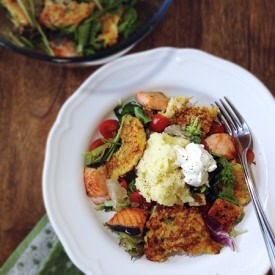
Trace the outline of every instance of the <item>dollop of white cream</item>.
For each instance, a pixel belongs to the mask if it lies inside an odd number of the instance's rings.
[[[205,184],[208,185],[209,183],[208,177],[208,173],[213,171],[217,168],[217,164],[212,155],[205,150],[203,145],[201,144],[190,143],[184,148],[177,145],[174,148],[176,152],[177,156],[176,164],[181,167],[184,177],[184,181],[188,184],[197,187],[201,186]]]

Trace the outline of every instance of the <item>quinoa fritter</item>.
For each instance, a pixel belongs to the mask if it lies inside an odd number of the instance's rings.
[[[164,262],[172,252],[182,252],[185,254],[192,256],[202,254],[219,254],[221,247],[218,243],[214,242],[211,238],[202,216],[196,208],[189,208],[182,206],[166,207],[158,205],[154,210],[149,220],[146,225],[149,230],[148,231],[145,237],[145,244],[144,251],[147,259],[157,262]]]
[[[250,196],[245,179],[244,177],[242,165],[238,163],[234,163],[233,168],[233,172],[235,177],[234,186],[234,195],[240,204],[240,205],[244,206],[248,204],[250,201]]]
[[[164,114],[170,121],[170,125],[190,125],[192,118],[197,117],[198,121],[201,125],[202,136],[204,137],[208,133],[213,122],[217,118],[218,109],[215,105],[210,108],[203,106],[196,106],[192,104],[188,104],[191,98],[183,96],[178,96],[180,97],[171,98],[169,102],[166,110]]]
[[[120,134],[122,144],[118,151],[113,155],[111,159],[107,164],[108,174],[109,178],[113,179],[117,179],[122,176],[123,176],[130,171],[135,167],[142,156],[146,146],[146,134],[142,124],[139,119],[130,115],[126,115],[124,123],[122,127],[121,136]]]

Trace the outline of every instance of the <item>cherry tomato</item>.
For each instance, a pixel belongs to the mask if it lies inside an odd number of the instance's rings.
[[[166,117],[160,114],[154,114],[151,119],[151,122],[149,124],[149,128],[151,131],[160,133],[163,132],[166,127],[169,126],[169,119]]]
[[[88,151],[91,151],[104,144],[104,143],[101,139],[97,139],[93,141],[90,145],[88,149]]]
[[[254,163],[255,163],[254,158],[255,160],[255,155],[253,151],[250,149],[248,149],[247,154],[247,161],[249,164]]]
[[[213,122],[210,128],[210,130],[208,134],[209,135],[217,133],[224,133],[225,131],[224,126],[222,124],[215,122]]]
[[[204,145],[204,149],[208,151],[210,151],[209,147],[206,141],[203,139],[201,142],[202,145]]]
[[[138,205],[141,201],[142,203],[144,199],[143,197],[140,193],[139,191],[133,191],[135,192],[131,193],[129,197],[131,202],[138,203]]]
[[[250,149],[248,149],[246,157],[247,157],[247,160],[248,164],[254,163],[255,165],[255,156],[254,152]],[[237,158],[236,161],[237,163],[241,163],[241,162],[239,158]]]
[[[104,121],[99,125],[99,131],[103,137],[107,139],[112,138],[115,136],[117,131],[119,127],[119,122],[117,120],[113,119],[109,119]]]
[[[121,178],[120,177],[119,182],[121,186],[122,187],[126,189],[127,191],[128,187],[128,184],[126,180],[124,179],[126,178]]]
[[[146,202],[146,200],[141,194],[139,191],[133,191],[135,192],[131,193],[129,197],[130,201],[134,206],[135,207],[139,207],[145,209],[149,209],[151,207],[151,203]]]

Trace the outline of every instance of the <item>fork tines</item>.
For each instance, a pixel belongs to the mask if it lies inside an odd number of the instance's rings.
[[[233,105],[227,97],[224,97],[224,101],[223,99],[219,99],[219,102],[215,101],[215,103],[218,107],[219,108],[219,112],[218,117],[221,122],[223,122],[229,134],[232,134],[232,131],[236,131],[243,128],[242,124],[244,123],[244,119],[238,111]],[[230,110],[232,109],[233,111]]]

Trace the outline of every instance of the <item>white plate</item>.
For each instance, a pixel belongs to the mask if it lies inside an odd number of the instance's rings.
[[[43,192],[46,209],[51,222],[67,253],[74,263],[86,274],[101,275],[143,275],[220,274],[265,274],[269,267],[268,255],[251,204],[245,208],[246,215],[243,221],[238,225],[238,229],[248,231],[235,239],[239,252],[233,252],[228,248],[224,248],[219,255],[204,255],[195,257],[179,256],[171,257],[166,263],[154,263],[142,258],[133,262],[125,251],[117,245],[115,235],[104,229],[102,225],[107,219],[106,215],[95,211],[85,193],[82,175],[83,167],[83,153],[96,134],[98,123],[111,114],[113,108],[120,99],[131,98],[138,90],[160,90],[170,96],[181,95],[194,96],[203,104],[209,104],[223,96],[228,96],[244,116],[254,133],[254,148],[257,163],[253,168],[253,172],[261,199],[273,229],[275,229],[275,196],[275,175],[274,171],[275,163],[274,139],[275,127],[274,121],[275,113],[274,99],[269,91],[252,75],[238,66],[198,50],[186,49],[160,48],[145,52],[126,56],[102,67],[88,78],[63,106],[52,129],[48,138],[43,176]]]

